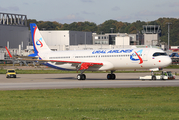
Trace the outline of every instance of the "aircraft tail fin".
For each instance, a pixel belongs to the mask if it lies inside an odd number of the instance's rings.
[[[34,53],[37,54],[40,52],[41,53],[42,52],[46,52],[51,51],[45,42],[41,34],[40,33],[40,32],[36,24],[35,23],[31,23],[30,26],[32,38],[33,45],[34,49]]]

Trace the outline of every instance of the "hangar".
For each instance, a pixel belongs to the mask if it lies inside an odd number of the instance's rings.
[[[0,13],[0,48],[4,48],[6,45],[9,48],[19,48],[19,44],[21,47],[21,49],[25,49],[29,42],[29,31],[27,25],[27,17],[26,15],[16,14],[4,13]]]
[[[92,32],[73,31],[69,30],[48,30],[46,31],[40,30],[40,32],[46,42],[47,45],[53,50],[67,50],[71,49],[68,47],[74,45],[76,46],[79,45],[83,45],[85,44],[90,45],[94,44],[92,42]]]

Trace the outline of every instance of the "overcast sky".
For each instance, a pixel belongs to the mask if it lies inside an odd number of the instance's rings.
[[[43,21],[56,21],[60,23],[65,23],[80,22],[88,21],[96,23],[98,25],[106,21],[111,19],[119,21],[133,23],[131,22],[136,22],[137,20],[144,21],[151,21],[156,20],[161,17],[178,18],[179,18],[179,0],[0,0],[0,12],[9,13],[22,14],[27,15],[28,20],[29,19],[35,19],[38,21],[42,20]]]

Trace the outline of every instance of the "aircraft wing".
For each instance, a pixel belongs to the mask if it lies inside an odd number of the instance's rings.
[[[55,60],[47,60],[33,59],[23,59],[21,60],[28,61],[34,61],[39,63],[50,62],[56,62],[58,64],[72,63],[73,66],[76,66],[77,70],[86,70],[90,67],[99,67],[103,66],[103,63],[91,62],[87,62],[73,61],[69,61]]]
[[[24,56],[13,56],[13,58],[18,59],[38,59],[38,57],[34,57]]]
[[[27,61],[35,62],[34,63],[34,65],[36,61],[39,61],[38,58],[39,57],[29,56],[12,56],[10,52],[6,46],[5,47],[8,53],[10,58],[12,59],[13,65],[15,64],[13,63],[19,63],[19,64],[23,63],[27,65],[28,67]],[[44,61],[40,60],[40,61],[45,62],[46,62],[48,61]],[[41,62],[39,62],[39,63],[40,63]]]
[[[99,67],[103,66],[103,63],[93,62],[87,62],[73,61],[68,61],[54,60],[50,60],[50,62],[55,62],[64,64],[62,63],[71,63],[76,66],[77,70],[86,70],[90,67],[99,66]]]
[[[29,61],[42,63],[47,62],[55,62],[59,64],[72,63],[73,66],[76,66],[77,70],[86,70],[90,67],[98,67],[98,68],[104,65],[102,64],[104,63],[92,62],[87,62],[73,61],[69,61],[55,60],[43,60],[39,59],[36,57],[22,56],[12,56],[9,51],[7,47],[5,47],[10,57],[15,60],[25,61]]]

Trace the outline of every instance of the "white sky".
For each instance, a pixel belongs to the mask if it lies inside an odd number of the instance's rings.
[[[179,0],[0,0],[0,12],[8,13],[21,14],[27,15],[28,20],[29,19],[35,19],[38,21],[42,20],[43,21],[56,21],[60,23],[64,23],[81,22],[87,21],[96,23],[97,25],[111,19],[124,22],[136,22],[136,20],[145,21],[152,21],[162,17],[177,18],[179,18]]]

